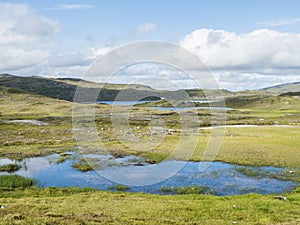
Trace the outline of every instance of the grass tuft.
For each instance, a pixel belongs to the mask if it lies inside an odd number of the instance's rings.
[[[130,189],[129,187],[125,185],[118,184],[116,185],[110,186],[108,189],[112,191],[122,191],[122,192],[126,191]]]
[[[212,190],[208,187],[204,186],[198,186],[194,185],[192,186],[174,187],[162,187],[159,189],[160,193],[165,194],[175,194],[179,195],[194,194],[216,194],[216,191]]]
[[[71,158],[71,155],[61,155],[56,161],[57,164],[63,163],[67,160]]]
[[[16,171],[20,169],[20,166],[16,164],[7,164],[5,165],[1,165],[0,167],[0,171],[3,172],[7,172],[11,173]]]
[[[72,165],[72,167],[80,171],[85,172],[90,171],[94,169],[86,160],[82,159],[80,161],[76,162],[75,161]]]
[[[24,177],[17,175],[2,175],[4,176],[0,176],[0,188],[24,188],[32,186],[34,186],[36,182],[34,179]]]

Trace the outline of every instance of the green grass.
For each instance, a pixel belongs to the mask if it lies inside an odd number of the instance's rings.
[[[8,172],[14,172],[20,169],[20,166],[16,164],[8,164],[4,165],[0,165],[0,171],[3,172],[3,171]]]
[[[29,187],[35,185],[35,180],[17,175],[4,175],[0,176],[0,188],[22,188]]]
[[[56,161],[57,164],[63,163],[67,160],[72,158],[72,156],[70,155],[65,154],[67,155],[62,154],[64,155],[60,155],[58,159]]]
[[[299,168],[300,162],[300,131],[299,127],[276,127],[273,126],[269,127],[261,127],[227,128],[222,144],[215,159],[217,161],[221,161],[236,164],[256,166],[271,166],[293,168]],[[206,147],[210,134],[210,130],[203,130],[202,135],[199,139],[199,143],[191,159],[195,161],[198,161],[202,159],[202,155]]]
[[[165,195],[163,196],[139,193],[113,192],[90,190],[85,189],[69,188],[64,189],[58,188],[47,188],[43,189],[35,188],[20,190],[17,189],[13,192],[0,192],[0,201],[6,208],[0,210],[0,224],[184,224],[229,225],[234,223],[247,225],[264,224],[299,224],[300,220],[300,190],[298,189],[292,193],[284,195],[289,200],[285,201],[274,199],[275,195],[268,195],[250,194],[234,196],[217,196],[193,194],[185,195]]]
[[[163,196],[138,193],[125,193],[126,186],[118,185],[111,188],[119,192],[98,191],[89,189],[68,188],[64,189],[58,188],[23,188],[35,184],[34,180],[15,175],[9,176],[0,176],[0,204],[7,207],[0,210],[0,224],[217,224],[265,224],[300,223],[300,189],[285,195],[289,201],[282,201],[274,199],[274,195],[265,195],[251,194],[222,197],[201,194],[211,191],[203,187],[183,187],[177,188],[167,187],[161,188],[161,192],[179,194]],[[296,125],[296,127],[279,127],[227,128],[224,140],[215,160],[238,164],[257,166],[269,165],[288,168],[285,173],[273,175],[277,178],[300,181],[300,131],[299,96],[264,96],[258,92],[247,96],[227,99],[228,107],[233,107],[238,110],[228,112],[227,124],[251,124],[266,125],[274,123]],[[72,103],[15,89],[0,87],[0,157],[20,158],[36,156],[66,151],[75,148],[77,144],[72,132]],[[109,116],[112,107],[105,105],[97,105],[95,109],[96,113],[96,126],[106,149],[119,154],[135,154],[157,162],[166,159],[177,145],[180,137],[180,121],[178,113],[169,111],[158,111],[150,110],[144,107],[136,107],[131,110],[130,127],[135,135],[145,141],[155,142],[157,137],[150,137],[143,132],[149,131],[149,122],[159,118],[170,128],[178,131],[166,135],[162,143],[150,151],[146,151],[141,148],[133,149],[121,143],[113,132]],[[202,130],[199,136],[189,132],[190,137],[199,141],[191,160],[200,161],[210,136],[210,130]],[[33,119],[47,122],[48,126],[37,126],[29,124],[6,123],[15,119]],[[211,124],[209,111],[202,110],[198,111],[200,124],[195,124],[195,128]],[[93,168],[86,161],[76,161],[73,166],[85,172]],[[177,159],[185,159],[185,151],[189,148],[188,144],[181,149]],[[249,169],[241,172],[250,176],[261,176],[257,172]],[[97,143],[90,143],[91,150],[97,150]],[[124,107],[117,107],[119,114],[124,111]],[[161,106],[168,106],[167,102],[160,101]],[[65,161],[66,157],[60,157],[58,162]],[[221,121],[217,124],[222,125],[225,121]],[[137,126],[141,129],[134,130]],[[290,174],[289,170],[295,171]]]
[[[191,186],[173,187],[162,187],[159,189],[160,193],[165,194],[174,194],[178,195],[193,194],[216,194],[216,192],[205,186],[199,186],[193,185]]]
[[[110,190],[115,191],[123,191],[121,192],[128,191],[130,188],[129,187],[125,185],[117,184],[118,185],[114,185],[107,188]]]
[[[90,171],[94,169],[85,159],[81,159],[78,161],[73,163],[72,166],[74,168],[80,171],[85,172]]]
[[[265,177],[269,174],[268,173],[257,167],[235,167],[234,169],[238,172],[243,174],[244,175],[248,177],[260,178]]]

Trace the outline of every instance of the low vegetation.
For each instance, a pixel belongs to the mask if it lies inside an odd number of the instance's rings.
[[[1,175],[0,178],[0,188],[24,188],[29,187],[35,185],[35,180],[17,175],[13,174],[15,175]]]
[[[0,165],[0,172],[8,172],[10,173],[15,172],[20,169],[20,166],[16,164],[7,164],[5,165]]]
[[[30,187],[36,184],[34,180],[16,175],[2,175],[0,179],[0,224],[159,224],[300,224],[300,189],[284,194],[288,200],[270,195],[249,194],[234,196],[213,196],[214,191],[202,186],[174,187],[161,187],[159,191],[167,195],[156,195],[123,192],[128,190],[128,186],[118,185],[110,187],[113,192],[74,188],[44,188]],[[257,125],[257,127],[226,127],[223,143],[214,160],[244,165],[285,167],[285,172],[267,175],[278,179],[300,181],[300,104],[298,91],[279,96],[263,91],[249,91],[234,93],[223,90],[227,106],[235,109],[227,112],[227,121],[211,121],[212,114],[219,114],[208,110],[199,110],[185,115],[198,115],[199,121],[192,121],[195,129],[184,131],[181,126],[180,114],[175,111],[158,111],[148,107],[153,106],[170,107],[170,102],[163,100],[158,102],[134,106],[130,111],[129,128],[122,133],[127,137],[135,136],[142,143],[155,143],[163,137],[163,142],[148,151],[144,150],[142,145],[135,149],[122,143],[115,134],[110,120],[111,106],[103,104],[95,105],[96,128],[103,145],[110,152],[118,157],[132,154],[141,156],[153,164],[161,162],[170,156],[182,137],[188,133],[192,140],[199,140],[190,159],[184,158],[185,152],[189,147],[189,143],[179,150],[180,154],[173,158],[197,161],[205,160],[203,156],[210,138],[211,129],[203,129],[196,133],[199,127],[203,128],[213,125]],[[25,79],[8,76],[1,76],[0,85],[0,157],[19,159],[79,149],[72,130],[72,98],[79,80],[65,79],[41,79],[40,87],[38,83],[32,84],[36,78]],[[74,159],[73,167],[81,171],[88,171],[93,169],[87,160]],[[261,177],[262,171],[248,168],[236,170],[246,176]],[[118,93],[123,85],[110,85],[106,93]],[[11,172],[19,169],[14,165],[3,165],[0,170]],[[99,149],[97,143],[89,142],[87,154]],[[137,93],[148,91],[153,94],[153,89],[145,86],[137,86]],[[163,129],[153,130],[149,129],[158,121],[165,125]],[[198,90],[187,91],[195,97],[203,97],[203,92]],[[98,84],[83,82],[82,87],[100,88]],[[63,154],[55,162],[62,163],[70,157]],[[42,122],[41,124],[22,123],[22,120],[34,120]],[[124,114],[124,107],[114,107],[117,113]]]
[[[89,189],[67,188],[45,188],[41,189],[37,188],[30,188],[30,189],[0,192],[0,205],[4,207],[0,211],[0,223],[3,224],[144,224],[212,224],[216,225],[233,224],[257,225],[262,224],[299,224],[300,220],[300,190],[298,189],[291,193],[284,195],[288,200],[277,200],[275,195],[269,195],[249,194],[234,196],[218,196],[193,194],[187,195],[155,195],[139,193],[98,191]]]
[[[162,187],[159,189],[160,193],[165,194],[174,194],[178,195],[191,194],[216,194],[216,192],[208,187],[204,186],[198,186],[192,185],[192,186],[174,187]]]
[[[85,172],[89,171],[94,169],[93,166],[84,159],[80,159],[80,160],[73,163],[72,166],[74,168],[80,171]]]
[[[66,154],[67,155],[62,154],[64,155],[60,155],[58,159],[56,161],[57,164],[63,163],[67,160],[71,159],[72,157],[73,156]]]
[[[112,191],[123,191],[121,192],[128,191],[130,188],[129,187],[125,185],[118,184],[116,185],[110,186],[108,189]]]

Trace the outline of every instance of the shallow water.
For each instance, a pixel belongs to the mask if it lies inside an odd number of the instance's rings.
[[[132,105],[144,103],[149,102],[151,101],[142,100],[144,101],[97,101],[97,103],[112,105],[128,106],[132,106]]]
[[[107,190],[112,186],[117,184],[99,175],[99,171],[104,171],[117,174],[119,176],[125,176],[131,173],[135,174],[138,168],[157,167],[161,166],[165,169],[171,169],[179,164],[184,165],[182,169],[169,178],[155,184],[144,186],[130,186],[128,191],[135,192],[160,193],[160,187],[176,187],[198,185],[207,187],[214,191],[217,195],[233,195],[253,192],[265,194],[270,193],[281,193],[290,191],[300,184],[290,181],[286,181],[278,180],[265,175],[284,173],[285,169],[270,167],[264,167],[256,168],[240,166],[219,162],[213,162],[205,171],[200,172],[198,167],[204,164],[199,162],[165,161],[157,165],[152,165],[148,164],[140,158],[135,156],[127,156],[123,158],[115,158],[109,155],[103,156],[89,154],[80,156],[88,159],[94,158],[102,160],[106,162],[105,166],[97,171],[80,172],[71,166],[77,156],[75,155],[62,163],[58,164],[55,162],[60,156],[56,154],[43,157],[37,157],[25,159],[21,161],[14,161],[5,158],[0,159],[0,165],[11,163],[16,163],[22,166],[20,170],[14,173],[24,176],[36,179],[41,187],[46,187],[50,186],[63,187],[75,186],[82,187],[89,187],[103,190]],[[257,169],[261,172],[262,176],[249,177],[238,171],[238,168]],[[1,172],[0,175],[8,173]]]
[[[45,126],[49,124],[46,122],[41,121],[37,120],[9,120],[4,122],[9,123],[26,123],[34,125],[43,126]]]
[[[151,102],[156,102],[152,100],[142,100],[140,101],[97,101],[97,103],[112,105],[128,106],[132,106],[132,105],[144,103]],[[191,103],[209,103],[218,102],[214,100],[190,100],[188,101],[184,101],[182,102]],[[200,109],[202,108],[205,109],[210,107],[198,107]],[[211,107],[212,109],[214,108],[219,109],[219,107]],[[179,108],[175,108],[177,109],[181,109],[180,106]],[[231,108],[225,108],[229,110]],[[161,107],[157,107],[158,109]],[[190,107],[185,107],[188,108]],[[153,108],[155,108],[154,106]],[[174,109],[173,107],[172,109]]]

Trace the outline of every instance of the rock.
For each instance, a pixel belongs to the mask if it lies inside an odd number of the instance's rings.
[[[280,200],[287,201],[287,198],[283,196],[276,196],[273,198]]]
[[[64,216],[60,214],[56,214],[54,213],[49,212],[45,214],[45,216],[49,217],[60,218],[58,217],[62,217]]]
[[[67,153],[61,153],[60,156],[64,157],[71,156],[73,154]]]
[[[146,159],[146,163],[151,164],[156,164],[157,162],[155,160],[151,159]]]
[[[17,214],[13,216],[13,219],[16,220],[22,220],[26,218],[22,215],[18,214]]]
[[[116,158],[124,158],[125,154],[123,152],[119,151],[115,150],[117,151],[112,151],[111,154],[113,156]]]

